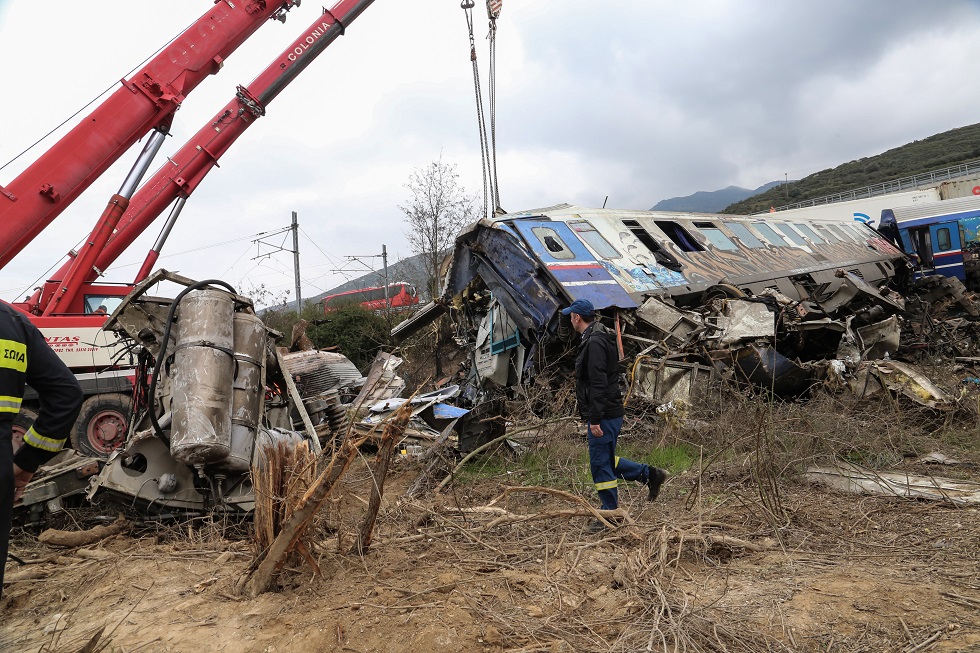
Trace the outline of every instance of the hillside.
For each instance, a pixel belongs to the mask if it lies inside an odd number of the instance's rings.
[[[951,166],[970,160],[980,158],[980,123],[945,132],[892,149],[878,155],[864,158],[815,173],[797,181],[790,181],[788,189],[779,186],[728,206],[720,212],[735,214],[749,214],[767,211],[772,206],[779,206],[825,196]]]
[[[699,191],[690,195],[665,199],[657,203],[651,210],[691,212],[718,213],[725,207],[766,191],[773,187],[785,183],[781,181],[772,181],[753,190],[735,186],[729,186],[723,189],[712,191]]]

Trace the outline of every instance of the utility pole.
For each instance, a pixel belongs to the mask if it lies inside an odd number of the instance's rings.
[[[300,277],[298,226],[297,212],[293,211],[291,226],[282,228],[277,231],[266,234],[259,238],[251,241],[257,245],[258,253],[252,260],[269,257],[276,252],[283,251],[292,253],[294,257],[294,276],[296,296],[296,310],[298,315],[301,311],[302,303]],[[293,241],[293,249],[289,250],[282,246],[285,242],[285,236],[281,244],[277,245],[266,241],[267,239],[288,233],[292,231]],[[263,246],[273,249],[263,253]]]
[[[788,172],[784,174],[785,178],[784,187],[784,191],[786,200],[790,199],[789,198],[788,191]]]
[[[301,313],[302,307],[301,287],[300,278],[299,245],[298,236],[298,226],[297,211],[292,211],[292,224],[291,226],[293,238],[294,270],[296,297],[296,307],[297,317]]]
[[[386,313],[386,317],[390,315],[390,290],[389,285],[387,255],[386,245],[382,244],[382,253],[384,277],[384,290]]]

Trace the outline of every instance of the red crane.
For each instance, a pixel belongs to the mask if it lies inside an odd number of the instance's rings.
[[[184,98],[208,76],[218,71],[224,59],[232,53],[270,17],[281,16],[300,0],[217,0],[212,8],[166,47],[139,71],[127,80],[89,115],[5,187],[0,185],[0,270],[43,230],[83,191],[138,140],[153,129],[166,131]]]
[[[107,267],[177,198],[177,205],[136,280],[145,279],[182,204],[227,150],[255,120],[265,114],[266,106],[367,8],[374,0],[341,0],[330,10],[326,10],[247,87],[239,87],[235,97],[134,194],[134,189],[162,136],[155,133],[117,195],[113,196],[85,244],[29,301],[17,304],[45,334],[50,343],[76,372],[83,372],[83,387],[90,396],[82,410],[82,417],[72,437],[73,446],[89,455],[106,455],[124,439],[132,367],[118,364],[124,353],[101,329],[107,316],[96,307],[105,300],[107,313],[133,288],[130,284],[106,285],[91,282]]]
[[[46,316],[84,313],[80,297],[84,285],[92,282],[106,269],[177,199],[186,200],[232,145],[257,119],[263,116],[269,103],[324,50],[371,4],[374,0],[340,0],[332,9],[326,10],[247,87],[238,87],[235,97],[210,120],[139,189],[123,207],[118,195],[112,198],[106,211],[80,251],[64,264],[31,298],[17,306],[27,312]],[[134,280],[136,284],[146,278],[154,265],[167,236],[183,205],[180,201],[171,213],[166,225]],[[121,286],[113,290],[102,286],[101,291],[127,294],[129,288]]]

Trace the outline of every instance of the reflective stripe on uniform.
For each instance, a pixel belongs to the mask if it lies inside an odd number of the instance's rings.
[[[37,433],[32,426],[24,436],[24,443],[45,451],[57,453],[64,447],[65,439],[57,440],[43,436]]]
[[[11,369],[22,373],[26,371],[27,367],[27,349],[24,343],[12,340],[0,339],[0,368],[7,369]]]
[[[614,469],[618,467],[620,459],[620,457],[619,456],[615,456],[614,459]]]
[[[595,484],[596,490],[606,490],[616,488],[618,485],[618,479],[613,479],[615,480]]]
[[[18,413],[20,409],[23,398],[11,396],[0,396],[0,413]]]

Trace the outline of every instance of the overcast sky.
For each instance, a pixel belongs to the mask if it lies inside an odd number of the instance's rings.
[[[728,1],[676,2],[641,0],[505,0],[498,24],[497,136],[501,205],[511,211],[565,202],[593,206],[647,209],[661,199],[734,185],[753,188],[786,175],[796,178],[980,120],[980,86],[972,81],[973,64],[980,59],[980,4],[975,0],[825,0],[821,2]],[[408,202],[407,182],[413,170],[439,158],[458,166],[464,188],[482,196],[479,147],[466,23],[458,0],[378,0],[268,107],[268,113],[244,134],[192,196],[162,255],[159,265],[197,279],[220,277],[245,292],[263,284],[278,296],[293,287],[292,254],[282,253],[256,260],[255,234],[288,226],[292,210],[299,213],[303,297],[316,295],[381,262],[380,258],[349,261],[347,257],[379,254],[384,243],[393,261],[410,255],[399,205]],[[211,0],[164,3],[139,0],[101,5],[64,0],[0,0],[0,62],[4,88],[0,111],[0,166],[118,81],[212,6]],[[271,21],[228,58],[225,68],[188,95],[160,156],[173,153],[314,21],[321,4],[307,1],[283,24]],[[85,237],[139,153],[138,144],[0,273],[0,298],[17,300]],[[106,281],[131,281],[160,227],[156,224],[108,272]],[[6,185],[53,141],[49,140],[0,171],[0,185]],[[483,80],[488,73],[485,12],[477,6],[476,32]]]

